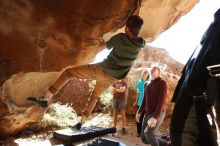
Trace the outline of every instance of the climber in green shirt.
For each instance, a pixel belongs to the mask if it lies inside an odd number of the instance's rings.
[[[138,36],[143,24],[142,18],[136,15],[132,15],[127,20],[125,29],[125,33],[120,33],[114,36],[108,41],[106,43],[106,49],[112,49],[110,53],[104,61],[96,64],[91,64],[79,66],[71,66],[64,69],[61,74],[56,81],[52,84],[41,98],[37,99],[33,97],[30,97],[27,99],[39,104],[45,108],[51,103],[52,96],[57,93],[60,89],[70,78],[74,77],[82,79],[89,79],[96,80],[96,85],[93,92],[88,101],[84,109],[81,114],[86,117],[90,116],[96,104],[98,98],[103,90],[107,88],[113,83],[117,80],[125,78],[132,66],[141,48],[144,47],[145,43],[144,39]]]
[[[121,79],[125,78],[134,62],[141,48],[145,45],[145,41],[141,38],[136,38],[138,39],[133,40],[126,34],[128,33],[119,33],[111,38],[108,42],[106,42],[107,49],[112,49],[112,50],[106,59],[102,62],[98,63],[98,64],[102,69],[110,74],[117,79]]]

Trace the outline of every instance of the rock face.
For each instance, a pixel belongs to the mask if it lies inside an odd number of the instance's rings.
[[[30,0],[12,0],[6,1],[0,1],[0,15],[1,19],[0,26],[0,70],[6,70],[1,73],[1,80],[6,80],[9,76],[22,71],[58,71],[67,66],[83,64],[90,62],[96,53],[100,51],[99,45],[102,40],[102,35],[110,31],[116,30],[124,25],[127,18],[139,8],[141,0],[114,0],[110,2],[106,0],[93,1],[91,0],[67,0],[63,2],[56,0],[52,2],[47,0],[40,0],[36,1]]]
[[[43,93],[54,80],[59,76],[59,72],[43,73],[29,72],[31,73],[20,73],[13,76],[8,80],[4,83],[2,90],[2,101],[7,104],[10,113],[17,114],[25,112],[26,108],[33,106],[33,104],[25,98],[33,96],[35,97],[39,97],[44,94]]]
[[[100,50],[99,42],[103,41],[102,37],[105,33],[113,31],[123,27],[127,18],[134,13],[139,13],[143,17],[145,22],[141,34],[146,40],[150,41],[156,38],[159,34],[167,29],[183,15],[189,11],[196,4],[198,0],[167,0],[163,1],[157,0],[119,0],[100,0],[96,1],[90,0],[66,0],[65,2],[56,0],[52,2],[48,0],[40,0],[36,1],[32,0],[2,0],[0,3],[0,66],[0,81],[2,83],[10,76],[21,71],[29,72],[30,71],[41,71],[45,72],[50,71],[59,71],[66,66],[83,64],[91,62],[94,57]]]
[[[2,104],[1,109],[2,118],[0,120],[0,130],[1,136],[14,135],[18,133],[34,122],[37,122],[43,117],[45,110],[39,106],[34,104],[27,100],[27,97],[33,96],[36,97],[40,97],[56,78],[57,79],[60,73],[58,72],[38,73],[40,72],[31,72],[27,73],[21,73],[14,75],[4,83],[2,90],[2,100],[7,106]],[[54,103],[59,101],[63,103],[63,104],[70,103],[77,113],[81,112],[84,107],[87,100],[91,92],[92,87],[89,86],[89,81],[72,78],[66,86],[66,87],[61,90],[53,99]]]
[[[139,12],[140,14],[144,19],[145,23],[143,28],[142,35],[143,36],[149,41],[153,41],[158,35],[166,30],[179,20],[180,18],[192,9],[194,5],[199,1],[197,0],[162,0],[164,1],[158,0],[143,0],[142,3],[141,8]]]
[[[76,113],[76,114],[80,114],[83,109],[85,108],[86,104],[85,104],[89,98],[91,93],[93,90],[93,86],[91,81],[89,80],[81,80],[74,78],[73,78],[62,88],[58,94],[54,97],[53,102],[60,102],[63,104],[71,104]]]
[[[15,134],[25,128],[28,124],[36,121],[42,117],[44,110],[27,102],[25,99],[26,96],[33,95],[37,96],[42,94],[44,90],[58,75],[58,71],[67,66],[74,65],[81,65],[91,62],[95,55],[102,49],[100,44],[103,42],[103,35],[109,32],[115,31],[123,27],[128,17],[134,13],[139,14],[143,17],[145,22],[141,35],[149,42],[155,39],[159,34],[167,29],[192,8],[196,4],[198,0],[167,0],[163,1],[157,0],[110,0],[100,0],[96,1],[90,0],[71,0],[61,1],[55,0],[52,2],[48,0],[0,0],[0,7],[0,85],[5,84],[2,88],[0,107],[1,115],[5,115],[1,120],[1,132],[5,135]],[[48,71],[57,71],[55,74]],[[173,69],[171,73],[177,73]],[[10,79],[11,75],[15,75]],[[83,95],[87,96],[87,92]],[[11,115],[7,114],[11,111]],[[40,73],[45,71],[45,74]]]

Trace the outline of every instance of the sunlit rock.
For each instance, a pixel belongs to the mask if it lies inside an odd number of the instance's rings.
[[[45,111],[43,108],[38,105],[36,105],[26,99],[29,97],[33,97],[40,98],[48,87],[50,85],[57,79],[60,73],[58,72],[50,72],[46,73],[34,72],[29,73],[21,73],[14,75],[3,84],[2,93],[2,100],[3,102],[1,108],[2,113],[2,117],[0,120],[0,132],[2,136],[14,135],[20,132],[32,124],[40,121],[44,115]],[[78,114],[83,109],[86,103],[91,92],[91,88],[88,83],[88,81],[76,79],[71,79],[64,89],[60,90],[62,91],[54,97],[53,102],[60,102],[63,104],[69,103],[76,111]]]
[[[58,74],[64,67],[72,65],[81,65],[91,62],[96,54],[102,49],[101,42],[103,42],[103,35],[107,34],[105,40],[113,35],[113,33],[119,29],[123,28],[128,17],[134,13],[139,14],[143,17],[145,23],[142,30],[141,35],[149,42],[155,39],[162,32],[166,30],[171,26],[183,15],[192,9],[198,0],[167,0],[163,1],[157,0],[110,0],[112,1],[104,0],[100,1],[84,0],[79,1],[75,0],[57,1],[50,1],[40,0],[36,1],[26,0],[1,0],[0,5],[0,85],[4,83],[1,94],[0,110],[3,117],[1,119],[1,133],[8,135],[17,133],[30,123],[39,120],[43,115],[44,110],[38,106],[26,101],[26,96],[40,96],[51,83],[57,78]],[[66,96],[62,98],[55,97],[55,100],[61,100],[65,103],[70,101],[73,102],[76,97],[72,97],[71,89],[76,86],[72,86],[68,89],[65,89],[61,92]],[[84,92],[83,97],[88,100],[89,92]],[[174,70],[172,70],[173,75],[178,73]],[[38,72],[49,72],[44,75]],[[49,71],[55,71],[58,73],[50,73]],[[73,95],[79,95],[78,93]]]
[[[162,32],[166,30],[182,16],[192,9],[198,0],[167,0],[163,1],[159,0],[149,0],[145,1],[137,0],[110,0],[112,1],[105,0],[99,1],[85,0],[78,1],[76,0],[66,0],[65,2],[57,1],[50,1],[40,0],[36,1],[24,0],[9,0],[0,2],[0,15],[1,19],[0,24],[0,79],[1,83],[14,74],[23,71],[59,71],[66,66],[83,64],[91,62],[96,54],[101,50],[100,43],[104,34],[118,30],[124,26],[127,18],[134,13],[138,13],[143,17],[144,21],[143,30],[141,34],[146,40],[151,41],[157,37]]]

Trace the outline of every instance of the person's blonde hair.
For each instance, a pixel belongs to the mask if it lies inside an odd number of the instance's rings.
[[[149,76],[149,71],[147,70],[143,70],[141,74],[141,77],[145,76],[143,75],[147,73]]]

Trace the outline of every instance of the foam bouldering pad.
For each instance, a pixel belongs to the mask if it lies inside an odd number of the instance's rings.
[[[79,130],[75,128],[62,129],[60,130],[54,131],[53,136],[53,137],[62,141],[71,142],[71,143],[83,141],[92,139],[93,138],[104,136],[108,134],[111,134],[116,133],[116,128],[104,128],[93,126],[89,126],[91,127],[83,127]]]

